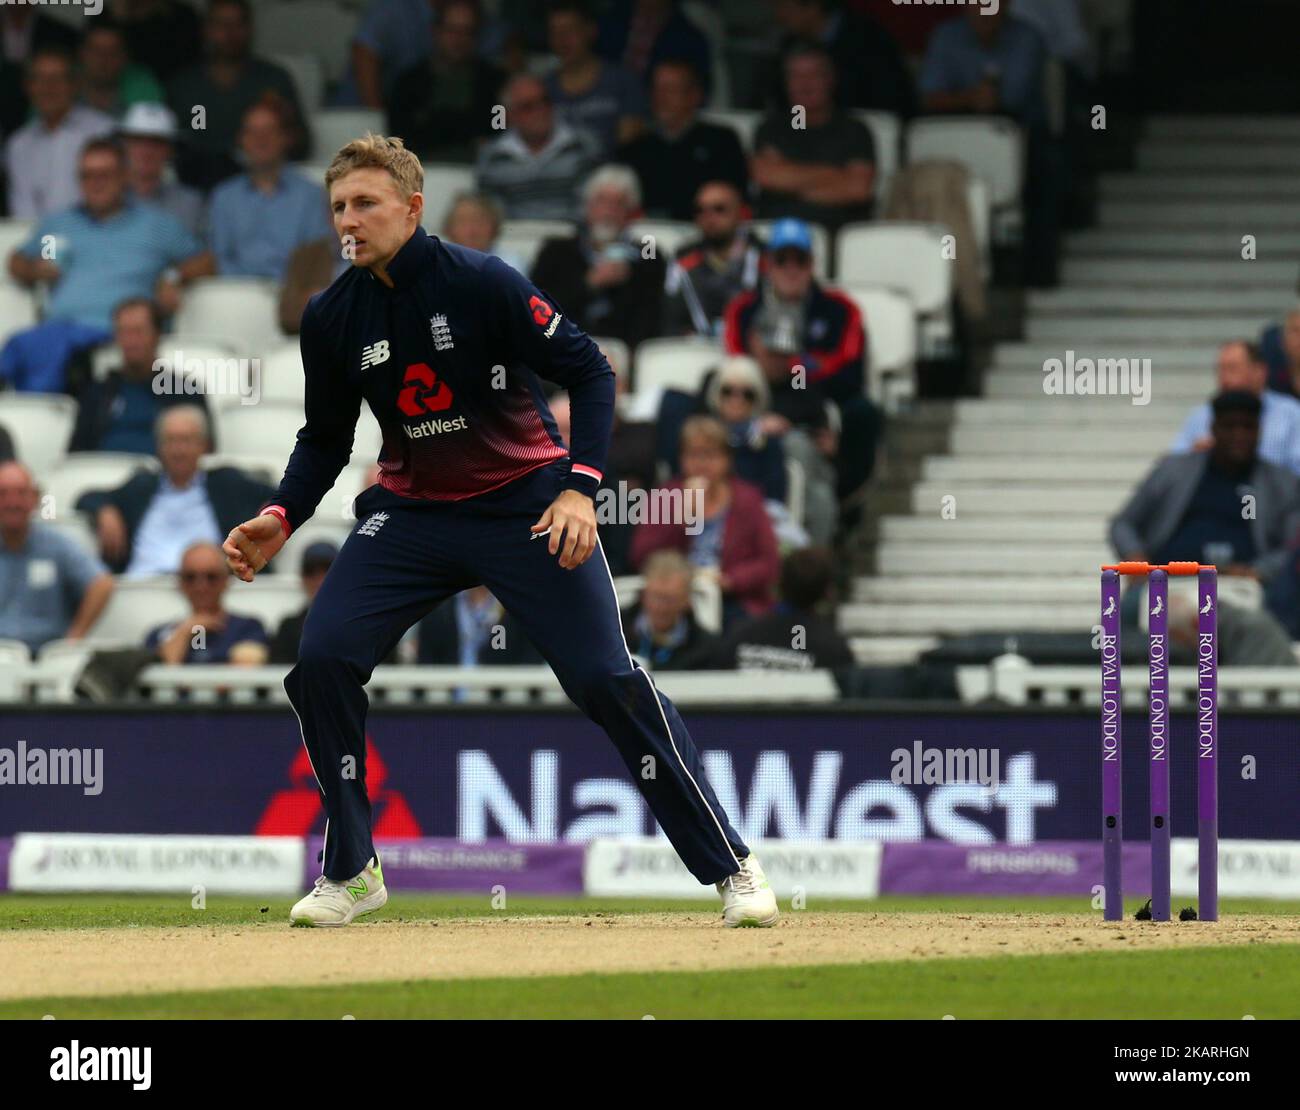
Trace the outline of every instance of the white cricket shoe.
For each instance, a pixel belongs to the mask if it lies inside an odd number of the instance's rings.
[[[388,896],[383,880],[382,867],[375,856],[359,875],[346,882],[333,881],[322,875],[317,878],[313,890],[293,906],[290,915],[291,926],[330,927],[348,925],[354,918],[378,909],[386,903]]]
[[[764,873],[755,856],[751,855],[742,861],[740,870],[717,884],[717,888],[723,899],[723,918],[726,927],[769,927],[775,924],[779,917],[778,904]]]

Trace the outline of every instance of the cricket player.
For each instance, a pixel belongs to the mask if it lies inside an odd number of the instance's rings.
[[[407,630],[443,599],[481,583],[501,601],[550,664],[569,697],[610,736],[674,849],[700,882],[718,886],[726,926],[773,925],[778,905],[762,870],[730,823],[705,777],[696,747],[675,708],[631,656],[623,636],[612,578],[597,537],[594,503],[610,438],[615,394],[613,372],[595,344],[552,299],[498,258],[442,241],[421,229],[423,173],[419,159],[396,138],[366,135],[339,150],[325,176],[336,233],[353,251],[353,266],[307,304],[299,337],[305,371],[305,420],[275,496],[259,515],[233,529],[223,545],[231,572],[250,582],[313,512],[349,460],[362,398],[383,430],[379,480],[354,501],[358,523],[329,570],[305,621],[297,663],[284,680],[319,784],[327,817],[322,876],[291,912],[292,924],[340,927],[386,903],[387,894],[373,841],[365,774],[366,681]],[[566,448],[544,398],[537,373],[568,389],[572,443]]]

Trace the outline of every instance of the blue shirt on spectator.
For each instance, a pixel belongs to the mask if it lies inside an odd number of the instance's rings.
[[[151,380],[142,382],[123,380],[112,403],[112,420],[96,449],[100,451],[152,454],[156,448],[155,424],[161,410]]]
[[[962,92],[976,86],[988,77],[996,78],[999,88],[999,107],[1027,126],[1042,125],[1046,120],[1046,102],[1044,84],[1045,48],[1037,31],[1028,24],[1011,19],[1005,20],[991,49],[985,48],[965,15],[938,26],[932,35],[923,62],[920,79],[921,95]]]
[[[191,644],[184,661],[188,664],[217,664],[229,662],[230,651],[237,644],[243,642],[254,642],[269,645],[269,640],[263,624],[255,618],[226,613],[226,625],[219,631],[207,630],[202,647],[195,647]],[[145,648],[156,649],[169,638],[176,626],[177,621],[155,627],[149,632],[145,641]]]
[[[559,115],[573,127],[588,131],[597,140],[603,157],[608,157],[618,143],[618,124],[622,118],[630,116],[645,118],[648,114],[648,104],[643,86],[631,73],[607,62],[602,62],[600,74],[594,86],[587,92],[577,96],[564,92],[556,72],[546,76],[545,85]]]
[[[134,541],[132,556],[126,571],[126,577],[144,577],[177,572],[185,549],[197,542],[221,543],[225,538],[220,528],[207,491],[205,474],[200,470],[185,489],[177,488],[165,474],[161,478],[158,489],[139,524]]]
[[[164,270],[203,252],[202,244],[172,216],[155,205],[128,199],[121,208],[102,219],[92,216],[82,204],[42,219],[29,240],[19,250],[25,256],[38,259],[45,236],[53,237],[56,264],[63,273],[51,292],[46,314],[46,321],[70,321],[94,327],[112,329],[112,310],[121,300],[152,297],[156,282]]]
[[[35,520],[31,524],[24,546],[16,551],[0,544],[0,639],[22,640],[34,654],[44,643],[64,637],[91,581],[109,571],[96,557],[83,549],[71,538]]]
[[[217,272],[222,276],[259,277],[282,280],[291,254],[298,246],[331,234],[327,202],[323,189],[290,169],[284,168],[273,191],[267,193],[255,186],[248,175],[241,175],[224,182],[213,191],[210,203],[210,240],[216,259]]]
[[[1300,476],[1300,400],[1266,389],[1261,398],[1262,405],[1258,453],[1259,457]],[[1212,421],[1211,408],[1208,402],[1199,406],[1189,415],[1172,446],[1172,452],[1176,454],[1191,453],[1196,441],[1210,434]]]

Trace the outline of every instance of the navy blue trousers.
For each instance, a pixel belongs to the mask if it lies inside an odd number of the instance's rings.
[[[284,680],[321,790],[327,817],[323,874],[342,881],[359,873],[373,854],[371,811],[365,783],[365,723],[369,700],[362,686],[407,630],[440,601],[480,583],[490,589],[552,667],[567,696],[612,739],[654,815],[686,866],[703,883],[714,883],[735,872],[749,850],[733,828],[706,779],[697,749],[675,708],[630,655],[622,631],[612,577],[600,548],[581,567],[566,571],[549,552],[546,539],[531,540],[530,527],[560,491],[568,464],[560,461],[477,498],[450,503],[414,501],[373,485],[355,500],[357,524],[329,570],[305,620],[297,664]],[[646,756],[653,757],[653,777],[643,775]]]

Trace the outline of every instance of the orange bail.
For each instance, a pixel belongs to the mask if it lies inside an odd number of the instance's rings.
[[[1215,565],[1201,564],[1194,562],[1171,562],[1167,564],[1150,564],[1146,562],[1128,561],[1116,564],[1102,565],[1102,571],[1115,571],[1121,575],[1147,575],[1153,570],[1162,570],[1172,576],[1185,576],[1196,575],[1202,570],[1216,570]]]

